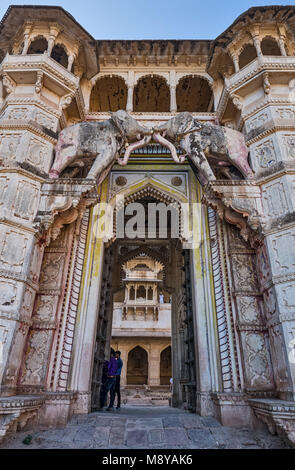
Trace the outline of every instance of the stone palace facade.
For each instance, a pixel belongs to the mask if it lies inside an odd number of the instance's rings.
[[[136,258],[131,259],[123,266],[124,276],[121,289],[113,296],[113,317],[112,322],[111,345],[115,351],[120,350],[124,366],[121,375],[121,386],[131,385],[146,385],[157,388],[162,385],[169,385],[172,374],[171,369],[171,310],[170,295],[163,291],[163,273],[164,265],[144,254]]]
[[[295,445],[295,6],[255,7],[245,12],[215,40],[97,41],[60,7],[11,6],[0,23],[0,430],[1,438],[12,432],[40,425],[56,426],[66,423],[73,413],[87,413],[98,408],[102,361],[111,341],[113,303],[124,282],[122,266],[144,255],[163,266],[163,289],[171,296],[172,406],[185,408],[205,416],[215,416],[223,425],[260,427],[263,423]],[[195,244],[189,248],[185,237],[159,236],[131,239],[127,237],[101,237],[101,221],[108,205],[113,208],[118,197],[125,196],[117,214],[134,204],[161,203],[179,209],[182,221],[184,207],[196,208],[193,219]],[[187,127],[179,140],[170,138],[180,116],[186,116],[194,129]],[[100,170],[101,160],[92,161],[98,134],[106,165]],[[241,132],[249,151],[249,164],[235,165],[244,146]],[[179,141],[191,149],[181,165]],[[66,166],[59,166],[62,153],[69,152],[73,158]],[[122,127],[117,122],[123,117],[132,123]],[[83,128],[83,139],[74,135]],[[222,157],[230,153],[231,163]],[[84,157],[75,161],[75,152]]]

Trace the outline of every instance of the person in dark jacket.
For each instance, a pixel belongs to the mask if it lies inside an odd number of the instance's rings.
[[[104,390],[105,384],[107,380],[108,368],[108,361],[106,360],[104,360],[102,372],[101,386],[100,393],[100,399],[101,407],[104,406],[105,406],[105,400],[103,403],[103,399],[104,401],[106,397],[104,394]]]
[[[120,385],[120,377],[123,365],[123,362],[120,356],[121,356],[121,352],[120,351],[116,351],[115,354],[115,358],[116,356],[118,366],[116,374],[115,393],[115,398],[117,394],[117,409],[120,409],[121,404]]]
[[[117,361],[115,357],[115,352],[112,348],[111,352],[111,356],[109,361],[108,362],[107,378],[105,384],[104,384],[101,396],[101,408],[103,408],[105,403],[105,402],[108,392],[110,392],[110,402],[107,411],[112,411],[114,403],[115,393],[116,374],[118,366]]]

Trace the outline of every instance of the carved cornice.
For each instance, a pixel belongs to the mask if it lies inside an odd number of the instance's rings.
[[[246,141],[247,146],[249,146],[261,140],[269,135],[279,131],[291,131],[295,132],[295,125],[276,125],[260,133],[256,136]]]
[[[271,434],[278,434],[286,438],[293,447],[295,447],[295,402],[270,399],[249,399],[249,403],[257,417],[263,421],[268,427]]]
[[[33,174],[25,169],[20,167],[0,167],[0,174],[13,173],[23,176],[31,180],[35,181],[39,183],[44,183],[45,179],[42,177],[41,177],[38,175]]]
[[[9,96],[5,99],[5,101],[1,110],[1,115],[6,110],[9,105],[33,105],[38,107],[42,110],[51,114],[56,118],[58,119],[60,117],[60,113],[57,109],[56,107],[50,106],[45,103],[45,102],[33,95],[29,97]]]
[[[19,396],[15,395],[17,396],[7,397],[0,397],[0,413],[4,411],[5,412],[14,410],[22,408],[28,409],[35,408],[39,407],[45,403],[46,396],[39,396],[31,397]]]
[[[40,129],[39,125],[30,120],[27,121],[23,120],[18,120],[10,119],[8,120],[0,119],[0,129],[11,130],[15,131],[18,130],[22,130],[29,131],[38,136],[46,140],[53,145],[56,145],[57,139],[49,135]]]

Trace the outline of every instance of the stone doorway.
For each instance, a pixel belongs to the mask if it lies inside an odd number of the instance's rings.
[[[127,385],[147,385],[148,379],[148,354],[141,346],[137,346],[131,350],[128,355],[127,370]]]
[[[111,264],[108,266],[104,265],[100,307],[98,318],[92,382],[92,394],[96,393],[96,398],[92,397],[92,410],[96,410],[101,382],[102,366],[104,359],[108,359],[111,345],[114,350],[120,350],[124,366],[121,375],[121,389],[141,387],[144,392],[144,404],[147,398],[154,404],[169,403],[175,407],[182,407],[191,411],[196,411],[196,394],[194,333],[191,294],[187,287],[191,288],[190,272],[190,254],[182,248],[182,241],[178,238],[160,238],[156,227],[154,227],[154,238],[115,239],[105,251]],[[109,287],[105,287],[106,273],[112,271],[112,280],[107,283]],[[140,270],[145,273],[144,279],[137,280],[136,273]],[[168,234],[171,233],[171,217],[168,217]],[[146,205],[150,200],[140,198],[140,202]],[[169,385],[172,377],[174,386]],[[104,302],[107,296],[110,302]]]

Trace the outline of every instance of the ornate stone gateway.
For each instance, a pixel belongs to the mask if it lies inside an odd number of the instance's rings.
[[[224,425],[256,427],[262,419],[273,433],[279,433],[295,444],[295,226],[294,222],[295,126],[295,7],[259,7],[250,9],[214,41],[96,41],[60,7],[9,7],[0,27],[0,394],[0,438],[25,426],[65,424],[73,413],[86,413],[97,408],[103,356],[110,346],[112,294],[120,283],[122,263],[143,251],[164,266],[164,284],[172,299],[172,355],[173,385],[172,406],[185,407],[204,416],[216,416]],[[159,236],[157,224],[146,226],[148,204],[160,204],[174,215],[166,218],[169,234]],[[133,211],[143,211],[142,223],[134,229]],[[128,236],[137,230],[137,237]]]

